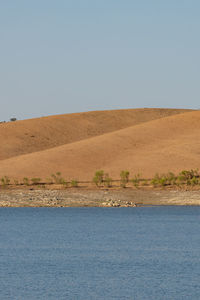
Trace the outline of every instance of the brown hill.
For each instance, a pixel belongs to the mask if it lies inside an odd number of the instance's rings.
[[[13,177],[21,178],[25,176],[30,177],[38,176],[44,178],[55,172],[60,171],[67,179],[74,178],[85,180],[90,180],[97,169],[103,169],[108,172],[114,178],[119,178],[119,174],[122,169],[128,169],[133,175],[137,173],[142,173],[144,177],[151,177],[157,172],[161,173],[171,171],[177,172],[183,169],[197,168],[200,167],[200,111],[193,111],[159,119],[132,126],[94,137],[46,150],[11,158],[0,162],[0,176],[7,175]]]
[[[126,110],[100,111],[53,116],[14,122],[4,123],[0,124],[0,160],[28,153],[44,150],[66,144],[111,132],[134,125],[140,124],[144,122],[188,111],[189,110],[165,109],[130,109]]]

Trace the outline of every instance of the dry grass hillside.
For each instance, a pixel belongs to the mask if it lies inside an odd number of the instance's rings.
[[[83,130],[85,135],[81,135],[79,130],[76,127],[76,139],[73,140],[66,137],[66,143],[60,146],[53,147],[50,145],[49,149],[16,156],[11,158],[0,161],[0,176],[6,175],[12,177],[18,178],[29,177],[40,177],[44,179],[53,173],[60,171],[66,179],[76,178],[80,180],[90,180],[97,169],[103,169],[108,172],[114,178],[119,178],[119,174],[122,169],[128,169],[133,175],[137,173],[142,173],[143,177],[151,177],[157,172],[162,173],[170,171],[177,172],[183,169],[200,168],[200,111],[160,110],[144,110],[135,110],[113,111],[113,113],[105,112],[106,118],[100,118],[91,117],[92,121],[95,125],[95,133],[93,137]],[[79,120],[81,114],[74,114],[72,118]],[[89,113],[85,115],[88,125]],[[105,124],[111,127],[106,130]],[[110,119],[115,120],[113,125]],[[20,122],[11,125],[13,126],[20,123]],[[105,113],[100,112],[101,116]],[[126,115],[129,116],[125,121]]]
[[[166,109],[130,109],[126,110],[101,111],[69,114],[32,119],[14,122],[4,123],[0,124],[0,160],[20,155],[48,149],[70,143],[111,132],[134,125],[141,124],[141,123],[171,115],[177,114],[185,111],[186,110]]]

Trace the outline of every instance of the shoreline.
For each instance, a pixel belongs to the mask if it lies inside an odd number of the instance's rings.
[[[0,190],[0,207],[125,207],[156,206],[178,205],[181,206],[200,206],[200,190],[178,190],[172,189],[168,190],[160,189],[128,189],[130,188],[122,189],[81,189],[77,188],[64,190],[60,189],[8,189]]]

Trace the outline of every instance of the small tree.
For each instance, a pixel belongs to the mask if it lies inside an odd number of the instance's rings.
[[[194,177],[199,177],[198,170],[199,169],[195,170],[191,169],[192,170],[184,170],[179,173],[179,176],[183,176],[182,177],[183,180],[192,179]]]
[[[78,181],[76,179],[72,179],[74,180],[71,180],[71,186],[74,187],[78,187]]]
[[[30,183],[28,178],[26,177],[24,177],[23,180],[24,185],[27,185],[27,187]]]
[[[65,179],[61,176],[61,172],[57,172],[56,174],[52,174],[51,176],[56,184],[61,184],[65,185],[66,183]]]
[[[14,179],[14,183],[15,185],[19,185],[19,181],[16,179]]]
[[[13,117],[14,118],[10,118],[10,121],[13,122],[17,121],[17,119]]]
[[[138,175],[134,175],[136,176],[132,179],[131,180],[134,186],[137,188],[139,187],[140,179],[140,174],[136,174]]]
[[[121,180],[121,187],[125,188],[126,186],[129,181],[129,171],[125,170],[122,170],[120,174]]]
[[[110,175],[107,173],[106,172],[104,179],[104,185],[109,188],[110,187],[112,187],[112,178],[108,176]]]
[[[5,187],[8,185],[9,185],[10,181],[10,179],[6,176],[5,176],[1,178],[1,182],[4,188]]]
[[[95,176],[93,177],[93,181],[96,185],[97,186],[101,186],[102,182],[103,184],[104,175],[104,171],[103,170],[99,170],[95,172]]]

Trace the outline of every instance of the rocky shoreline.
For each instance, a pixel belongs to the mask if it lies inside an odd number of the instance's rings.
[[[0,192],[0,207],[130,207],[154,205],[200,205],[200,191],[196,190],[185,191],[175,190],[135,190],[126,188],[128,189],[110,190],[104,189],[96,190],[98,189],[88,190],[75,189],[59,190],[30,189],[2,190]]]

